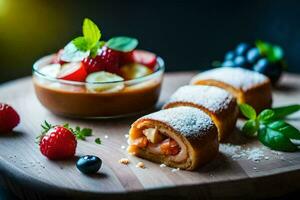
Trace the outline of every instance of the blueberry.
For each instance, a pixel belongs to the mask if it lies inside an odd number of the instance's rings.
[[[245,68],[249,68],[251,67],[250,65],[244,57],[240,56],[239,56],[235,58],[233,62],[234,62],[234,66],[237,67]]]
[[[245,43],[240,43],[236,48],[235,52],[237,56],[244,56],[246,53],[251,47],[249,44]]]
[[[252,64],[256,63],[262,56],[261,55],[258,49],[259,48],[251,48],[247,53],[246,58],[247,56],[247,61]]]
[[[232,61],[234,59],[235,55],[233,51],[230,51],[226,53],[225,56],[225,61],[230,60]]]
[[[102,162],[100,158],[96,156],[88,155],[86,155],[79,158],[76,164],[76,166],[82,173],[87,174],[93,174],[97,172],[100,168],[102,164]]]
[[[283,68],[281,63],[280,62],[270,63],[266,58],[262,58],[254,65],[253,70],[257,72],[261,73],[269,77],[273,85],[278,81],[282,73]]]
[[[228,60],[226,61],[225,61],[222,63],[222,67],[234,67],[234,63],[232,61]]]

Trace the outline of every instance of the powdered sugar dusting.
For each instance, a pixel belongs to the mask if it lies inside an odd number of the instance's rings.
[[[223,110],[227,109],[230,104],[234,99],[234,98],[230,93],[223,89],[213,86],[187,85],[189,86],[184,86],[179,88],[170,98],[166,105],[169,103],[180,102],[184,102],[191,103],[202,106],[210,111],[219,113]]]
[[[245,147],[238,145],[228,144],[222,143],[224,144],[220,144],[219,148],[220,152],[221,152],[227,156],[231,157],[234,160],[240,160],[244,159],[245,160],[249,160],[257,163],[262,161],[264,160],[275,159],[279,159],[283,160],[284,158],[281,152],[273,151],[271,151],[264,147],[249,147],[245,148]]]
[[[161,110],[159,111],[142,117],[142,119],[150,119],[160,121],[165,123],[170,126],[175,130],[183,134],[184,136],[195,137],[199,136],[199,134],[207,134],[214,126],[213,122],[212,121],[208,115],[202,111],[196,108],[190,107],[186,107],[182,106],[184,107],[169,108],[171,109]]]
[[[221,67],[221,68],[214,69],[203,72],[197,75],[192,79],[191,83],[193,83],[197,81],[198,80],[203,80],[212,79],[216,80],[221,81],[239,89],[241,89],[245,91],[255,86],[256,85],[261,84],[268,81],[267,77],[259,73],[251,71],[246,69],[240,68],[225,67]]]

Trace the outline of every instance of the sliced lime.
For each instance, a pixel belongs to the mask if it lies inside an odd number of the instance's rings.
[[[139,78],[148,75],[152,73],[152,70],[151,70],[147,67],[143,65],[135,63],[133,63],[121,67],[121,72],[123,77],[127,80],[129,80]]]
[[[89,74],[86,79],[86,86],[89,91],[94,92],[105,92],[103,91],[109,92],[113,92],[121,90],[124,88],[124,79],[121,77],[115,74],[103,71],[99,72],[97,72]]]

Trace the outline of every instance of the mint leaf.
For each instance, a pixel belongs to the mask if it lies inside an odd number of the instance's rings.
[[[272,109],[275,113],[275,117],[279,119],[282,118],[283,118],[287,116],[296,112],[300,111],[300,104],[297,104],[293,105],[285,106],[273,108]]]
[[[252,137],[256,136],[255,132],[256,133],[258,129],[258,122],[255,120],[251,119],[247,121],[246,122],[243,127],[242,130],[243,133],[247,136]]]
[[[280,132],[289,138],[292,139],[300,140],[300,131],[296,128],[288,123],[282,120],[277,120],[279,121],[272,122],[268,124],[267,123],[267,127],[273,130],[279,131]]]
[[[258,131],[258,138],[260,142],[272,149],[282,151],[289,151],[287,152],[295,151],[298,149],[297,146],[292,143],[289,138],[279,131],[275,130],[272,129],[265,126],[261,126]]]
[[[266,109],[262,111],[258,116],[258,120],[264,122],[265,122],[269,121],[273,119],[275,115],[275,112],[273,110],[269,109]]]
[[[86,41],[89,46],[89,50],[90,49],[95,46],[98,41],[99,41],[101,37],[101,33],[99,29],[96,24],[89,19],[87,18],[85,18],[83,23],[82,32],[83,30],[83,35]]]
[[[99,42],[97,42],[95,46],[90,49],[90,55],[91,57],[95,57],[98,53],[98,49],[100,48],[101,43]]]
[[[254,119],[252,120],[256,119],[257,114],[256,113],[255,109],[251,106],[247,104],[240,104],[239,106],[240,110],[244,116],[250,119]]]
[[[89,50],[89,45],[85,37],[79,36],[81,37],[78,37],[72,40],[72,42],[77,48],[78,49],[82,51],[86,51]]]
[[[127,52],[131,51],[136,48],[137,44],[138,46],[138,41],[137,39],[123,36],[119,37],[117,37],[111,38],[111,39],[107,41],[106,46],[110,48],[118,51]]]
[[[101,144],[101,139],[100,138],[96,138],[95,141],[96,142],[94,143]]]

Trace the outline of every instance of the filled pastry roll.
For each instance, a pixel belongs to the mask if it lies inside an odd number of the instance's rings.
[[[254,107],[257,112],[267,108],[271,107],[272,102],[272,98],[271,85],[270,81],[267,77],[262,74],[245,69],[241,68],[221,67],[220,68],[209,70],[201,73],[197,75],[191,80],[191,84],[196,85],[207,85],[216,86],[224,89],[228,91],[237,98],[237,103],[246,103]]]
[[[197,108],[203,111],[210,116],[214,123],[218,129],[219,137],[219,141],[223,141],[232,133],[236,123],[238,114],[238,107],[235,98],[227,91],[217,87],[211,86],[189,85],[191,86],[184,86],[180,88],[172,95],[168,101],[163,107],[165,109],[182,106],[189,106]]]
[[[155,162],[164,164],[171,167],[189,170],[193,170],[213,159],[218,154],[218,136],[217,129],[210,117],[202,111],[196,108],[183,106],[159,111],[145,116],[139,119],[133,123],[129,132],[129,143],[128,152],[132,154]]]

